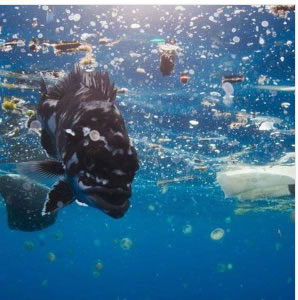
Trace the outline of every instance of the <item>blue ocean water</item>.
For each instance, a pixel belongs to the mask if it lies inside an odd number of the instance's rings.
[[[157,6],[0,6],[1,45],[0,56],[1,103],[13,97],[26,100],[18,110],[11,112],[2,108],[0,113],[1,147],[1,173],[14,172],[8,164],[44,158],[39,136],[26,127],[27,109],[35,109],[40,97],[38,83],[40,71],[69,72],[75,63],[79,63],[88,70],[107,71],[117,87],[127,89],[125,93],[117,95],[117,104],[139,156],[140,166],[134,181],[130,208],[123,218],[115,220],[96,209],[78,206],[74,203],[59,211],[55,224],[41,231],[27,232],[9,229],[4,199],[1,200],[0,215],[1,228],[0,273],[1,299],[147,299],[294,299],[295,269],[295,246],[293,214],[294,197],[287,197],[243,202],[231,197],[225,198],[222,188],[216,179],[218,173],[232,166],[280,165],[280,159],[295,151],[295,93],[295,14],[292,10],[284,15],[274,14],[267,6]],[[82,60],[86,52],[54,54],[53,43],[74,40],[90,44],[95,63],[87,66]],[[170,76],[163,76],[160,71],[160,48],[170,39],[176,39],[177,53],[174,70]],[[222,82],[223,76],[244,76],[243,81],[226,86],[234,92],[226,100]],[[34,52],[27,47],[34,38],[51,45]],[[222,228],[225,234],[220,240],[213,240],[210,235],[215,228]],[[189,81],[184,85],[179,78],[184,71],[188,73]],[[15,45],[4,44],[14,39]],[[48,79],[47,83],[52,83],[57,79]],[[49,187],[54,182],[44,181]]]

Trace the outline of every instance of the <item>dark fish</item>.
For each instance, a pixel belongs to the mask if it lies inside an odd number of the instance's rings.
[[[222,81],[222,83],[229,82],[232,84],[240,82],[243,82],[244,80],[244,76],[242,75],[232,75],[230,76],[223,76]]]
[[[44,204],[44,200],[49,190],[47,187],[30,181],[25,177],[17,175],[5,175],[0,177],[0,193],[4,200],[7,212],[7,220],[9,228],[12,229],[24,231],[35,231],[43,229],[55,223],[57,214],[56,212],[52,214],[43,216],[41,214]]]
[[[107,73],[103,74],[98,72],[83,73],[77,64],[68,75],[48,90],[43,79],[41,83],[41,97],[37,112],[37,119],[41,124],[41,144],[47,152],[54,160],[20,163],[19,168],[20,172],[29,175],[37,172],[54,176],[63,176],[56,184],[48,194],[44,207],[43,213],[48,214],[71,203],[76,199],[80,203],[89,205],[100,209],[107,214],[115,218],[121,218],[129,207],[129,198],[131,194],[131,185],[136,172],[139,168],[136,150],[131,143],[121,114],[115,104],[116,90],[111,84]]]

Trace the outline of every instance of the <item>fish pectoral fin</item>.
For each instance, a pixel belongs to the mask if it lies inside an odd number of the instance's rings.
[[[46,130],[42,129],[41,132],[41,144],[42,146],[46,151],[49,156],[56,157],[57,153],[55,145],[54,146],[53,141],[52,139]]]
[[[25,162],[17,163],[16,165],[16,169],[18,173],[26,176],[34,180],[39,181],[46,179],[50,177],[60,176],[64,175],[64,167],[62,163],[62,162],[54,160],[47,160],[43,161],[37,161]]]
[[[47,196],[47,198],[42,211],[42,215],[44,215],[49,214],[58,210],[73,202],[74,200],[74,196],[72,191],[70,187],[65,181],[66,180],[61,180],[53,186],[53,187],[50,191]]]

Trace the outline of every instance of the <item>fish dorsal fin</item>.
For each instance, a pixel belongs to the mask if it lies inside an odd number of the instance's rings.
[[[41,78],[40,85],[40,89],[42,94],[45,95],[47,94],[47,89],[43,74],[41,72],[40,74]]]
[[[75,64],[69,74],[60,80],[53,86],[49,88],[47,94],[49,98],[56,99],[61,99],[67,92],[76,91],[80,88],[80,84],[82,81],[83,77],[83,73],[81,69],[78,64]]]
[[[88,95],[93,96],[97,99],[114,103],[116,96],[117,90],[114,84],[115,83],[111,84],[108,73],[107,72],[103,74],[100,72],[83,72],[77,63],[75,64],[70,73],[53,86],[48,89],[42,84],[42,92],[47,90],[47,97],[54,99],[60,99],[67,93],[71,92],[75,93],[83,87],[88,89]]]
[[[90,92],[98,99],[109,102],[114,103],[114,102],[116,98],[117,89],[115,89],[115,85],[110,82],[109,76],[107,72],[103,74],[100,72],[87,72],[89,73],[84,73],[83,83],[86,87],[90,89]]]

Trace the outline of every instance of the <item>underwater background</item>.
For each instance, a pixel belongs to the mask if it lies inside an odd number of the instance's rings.
[[[1,228],[0,271],[1,299],[145,299],[294,299],[295,276],[294,197],[273,198],[260,201],[239,201],[234,198],[226,198],[216,179],[218,173],[231,166],[294,164],[295,138],[295,13],[292,9],[282,14],[267,6],[156,6],[45,6],[0,6],[0,94],[1,98],[0,125],[0,167],[2,176],[15,172],[13,166],[16,162],[46,159],[38,134],[25,126],[29,117],[35,109],[40,97],[39,84],[40,72],[44,73],[47,84],[53,84],[62,73],[69,72],[74,64],[78,63],[87,71],[107,71],[113,83],[124,92],[118,94],[116,103],[124,118],[130,136],[138,152],[140,168],[135,177],[130,209],[123,218],[114,220],[97,209],[79,206],[75,202],[59,211],[54,224],[40,231],[28,232],[13,229],[8,226],[4,189],[18,192],[26,198],[24,187],[12,184],[1,187],[0,224]],[[160,47],[170,39],[175,39],[177,53],[174,70],[168,77],[160,73]],[[83,44],[82,50],[65,53],[56,53],[55,42],[76,40]],[[226,76],[244,76],[242,80],[223,89],[222,79]],[[31,41],[41,45],[40,49],[27,47]],[[187,72],[187,83],[182,83],[180,76]],[[40,184],[51,186],[54,182],[41,180]]]

